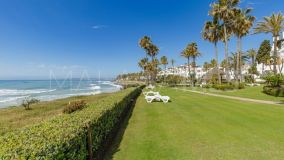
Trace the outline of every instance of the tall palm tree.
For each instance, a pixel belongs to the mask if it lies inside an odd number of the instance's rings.
[[[274,52],[272,58],[273,56],[273,70],[274,74],[277,74],[277,67],[276,69],[278,53],[277,48],[277,43],[278,39],[277,39],[279,36],[281,31],[284,30],[284,17],[282,13],[280,13],[274,14],[273,12],[272,16],[268,17],[264,17],[264,21],[262,21],[258,22],[256,27],[254,29],[255,33],[271,33],[273,37],[274,41]]]
[[[223,34],[223,40],[225,44],[225,58],[227,62],[226,65],[226,76],[228,81],[230,81],[229,66],[229,59],[228,46],[228,42],[232,29],[231,30],[232,23],[231,19],[234,14],[234,10],[237,6],[239,4],[240,0],[218,0],[218,2],[213,3],[209,6],[211,6],[212,10],[209,11],[209,14],[215,18],[216,18],[224,23],[222,24]]]
[[[242,38],[248,34],[251,27],[252,27],[255,20],[255,17],[250,15],[250,13],[252,10],[251,8],[247,8],[245,9],[234,9],[233,23],[232,27],[233,29],[233,33],[236,35],[237,39],[237,78],[238,82],[241,82],[242,80],[242,73],[241,68],[242,70],[241,64],[242,64],[241,60],[242,54]]]
[[[240,61],[243,63],[239,64],[238,63],[238,55],[239,57],[238,53],[232,53],[232,55],[233,56],[229,57],[229,62],[230,60],[229,65],[231,69],[233,69],[236,81],[238,78],[238,65],[242,66],[244,65],[247,60],[248,62],[249,57],[247,55],[243,55],[239,58],[243,59]]]
[[[143,58],[138,62],[138,66],[145,72],[146,66],[148,62],[148,58],[146,57],[144,58]]]
[[[202,35],[203,39],[207,40],[212,43],[214,44],[215,52],[215,58],[217,66],[213,66],[217,68],[218,82],[220,85],[221,83],[221,79],[219,67],[218,58],[218,49],[217,44],[220,39],[221,41],[221,29],[222,29],[218,22],[218,20],[217,18],[213,18],[215,19],[211,22],[212,21],[208,21],[206,22],[202,32]]]
[[[159,48],[155,45],[151,43],[148,48],[148,54],[152,59],[153,62],[155,58],[155,57],[158,53],[159,52]]]
[[[208,62],[204,62],[203,67],[204,71],[207,72],[209,71],[207,70],[209,70],[211,66]]]
[[[173,59],[171,59],[171,64],[173,68],[174,66],[175,60]]]
[[[201,54],[198,50],[198,48],[197,43],[193,42],[194,43],[189,44],[189,47],[190,55],[192,59],[193,65],[192,64],[193,69],[194,79],[195,81],[196,76],[195,78],[196,74],[196,58],[200,56]]]
[[[257,51],[255,49],[251,49],[247,51],[248,58],[249,56],[251,59],[251,67],[255,65],[255,57],[256,59]]]
[[[141,39],[140,38],[139,45],[142,49],[143,48],[146,52],[146,58],[148,53],[148,49],[150,45],[151,43],[152,45],[152,42],[150,38],[151,37],[145,36]]]
[[[213,58],[210,62],[210,65],[214,68],[216,68],[217,64],[217,61],[214,59]]]
[[[188,74],[188,77],[186,78],[189,78],[191,70],[190,72],[190,63],[191,53],[189,47],[189,45],[187,45],[187,47],[181,52],[181,56],[187,59]]]
[[[159,49],[156,45],[155,46],[152,42],[150,38],[151,37],[145,36],[139,41],[139,43],[140,47],[144,49],[146,53],[146,57],[149,56],[150,56],[152,61],[151,64],[148,65],[147,69],[151,74],[152,82],[156,79],[157,69],[157,65],[155,63],[156,55],[158,54],[159,50]]]
[[[162,56],[160,61],[163,66],[164,64],[164,68],[165,70],[168,64],[168,61],[166,56]]]

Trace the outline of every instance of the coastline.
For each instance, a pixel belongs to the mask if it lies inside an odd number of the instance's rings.
[[[22,101],[26,98],[34,98],[38,99],[42,102],[48,102],[61,99],[65,99],[71,97],[89,96],[102,94],[103,93],[111,93],[119,91],[124,87],[112,81],[71,81],[69,82],[61,81],[66,83],[62,86],[61,83],[57,84],[57,82],[51,85],[49,84],[50,82],[46,80],[45,81],[25,80],[22,81],[5,81],[5,85],[0,83],[0,109],[20,106]],[[11,83],[7,87],[7,82]]]

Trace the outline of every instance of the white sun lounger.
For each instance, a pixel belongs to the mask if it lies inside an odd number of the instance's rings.
[[[154,89],[156,87],[152,85],[150,85],[145,88],[147,89]]]
[[[150,91],[148,92],[143,92],[143,95],[146,96],[151,95],[151,94],[155,96],[155,95],[159,95],[159,92],[156,92]]]
[[[155,95],[153,96],[145,96],[145,101],[146,99],[147,103],[152,103],[154,100],[159,101],[163,101],[164,103],[168,103],[170,99],[170,97],[168,96]]]

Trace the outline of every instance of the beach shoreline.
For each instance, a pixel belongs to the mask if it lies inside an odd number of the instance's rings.
[[[103,93],[112,93],[120,90],[124,87],[118,84],[113,81],[101,81],[95,80],[91,81],[87,80],[75,80],[64,82],[66,81],[59,81],[39,80],[41,81],[31,80],[14,81],[10,81],[0,82],[0,109],[9,107],[20,106],[23,100],[29,98],[33,98],[38,99],[41,101],[50,101],[67,98],[69,97],[97,95]]]

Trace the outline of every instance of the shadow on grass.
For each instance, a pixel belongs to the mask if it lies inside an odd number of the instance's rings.
[[[121,150],[119,148],[121,142],[123,138],[123,136],[128,125],[129,121],[130,117],[131,118],[134,108],[136,104],[136,99],[132,104],[132,105],[129,110],[124,119],[120,125],[119,128],[120,126],[120,128],[117,133],[113,140],[111,145],[107,151],[106,152],[104,156],[104,160],[109,160],[113,159],[113,155]]]

